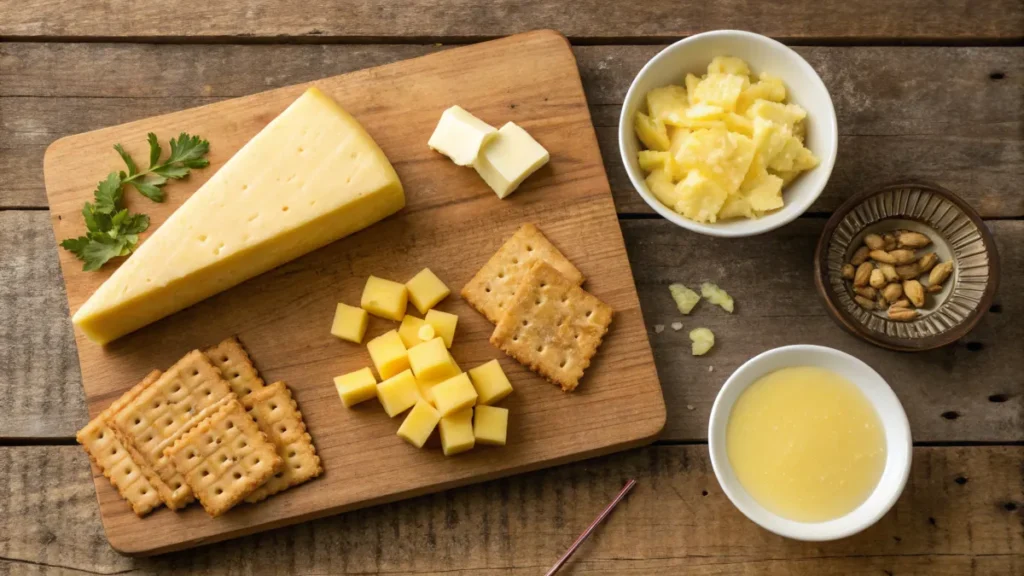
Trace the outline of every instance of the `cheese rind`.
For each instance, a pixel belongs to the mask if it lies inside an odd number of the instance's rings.
[[[406,202],[399,178],[381,149],[354,118],[316,88],[310,88],[233,156],[177,210],[129,257],[74,315],[73,321],[91,340],[104,344],[327,244],[358,231],[400,210]]]
[[[548,152],[522,128],[510,121],[499,129],[496,137],[484,146],[473,165],[478,173],[499,197],[503,199],[517,189],[520,184],[529,176],[548,162],[550,157]]]

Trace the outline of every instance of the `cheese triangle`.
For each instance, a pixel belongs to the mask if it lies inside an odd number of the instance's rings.
[[[325,245],[371,225],[403,208],[405,200],[402,184],[384,153],[355,119],[315,87],[309,89],[233,156],[127,259],[75,314],[72,321],[93,341],[104,344]]]

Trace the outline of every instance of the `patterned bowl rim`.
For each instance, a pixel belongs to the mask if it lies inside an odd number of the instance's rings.
[[[876,189],[859,192],[848,199],[835,211],[826,224],[817,244],[814,260],[814,273],[816,288],[831,318],[849,333],[878,346],[899,351],[925,351],[945,346],[962,338],[972,330],[992,305],[998,288],[1001,272],[999,255],[994,239],[984,222],[974,209],[956,194],[934,183],[916,179],[905,179],[885,185]],[[869,199],[893,190],[912,188],[932,193],[953,203],[978,229],[989,259],[989,278],[978,306],[967,315],[964,320],[952,328],[939,334],[914,338],[904,338],[888,335],[868,328],[841,305],[829,284],[828,256],[830,243],[836,230],[850,212]]]

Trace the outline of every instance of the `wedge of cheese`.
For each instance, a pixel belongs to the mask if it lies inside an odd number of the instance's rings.
[[[395,171],[381,149],[354,118],[315,87],[309,89],[251,140],[159,227],[113,274],[74,315],[73,321],[91,340],[104,344],[338,239],[365,228],[403,208],[405,201],[404,190]]]

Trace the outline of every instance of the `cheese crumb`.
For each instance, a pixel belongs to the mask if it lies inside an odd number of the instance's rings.
[[[661,324],[654,325],[654,329],[655,333],[662,333],[664,330],[665,326]]]
[[[672,322],[671,326],[673,330],[677,331],[681,330],[683,326],[681,322]]]

